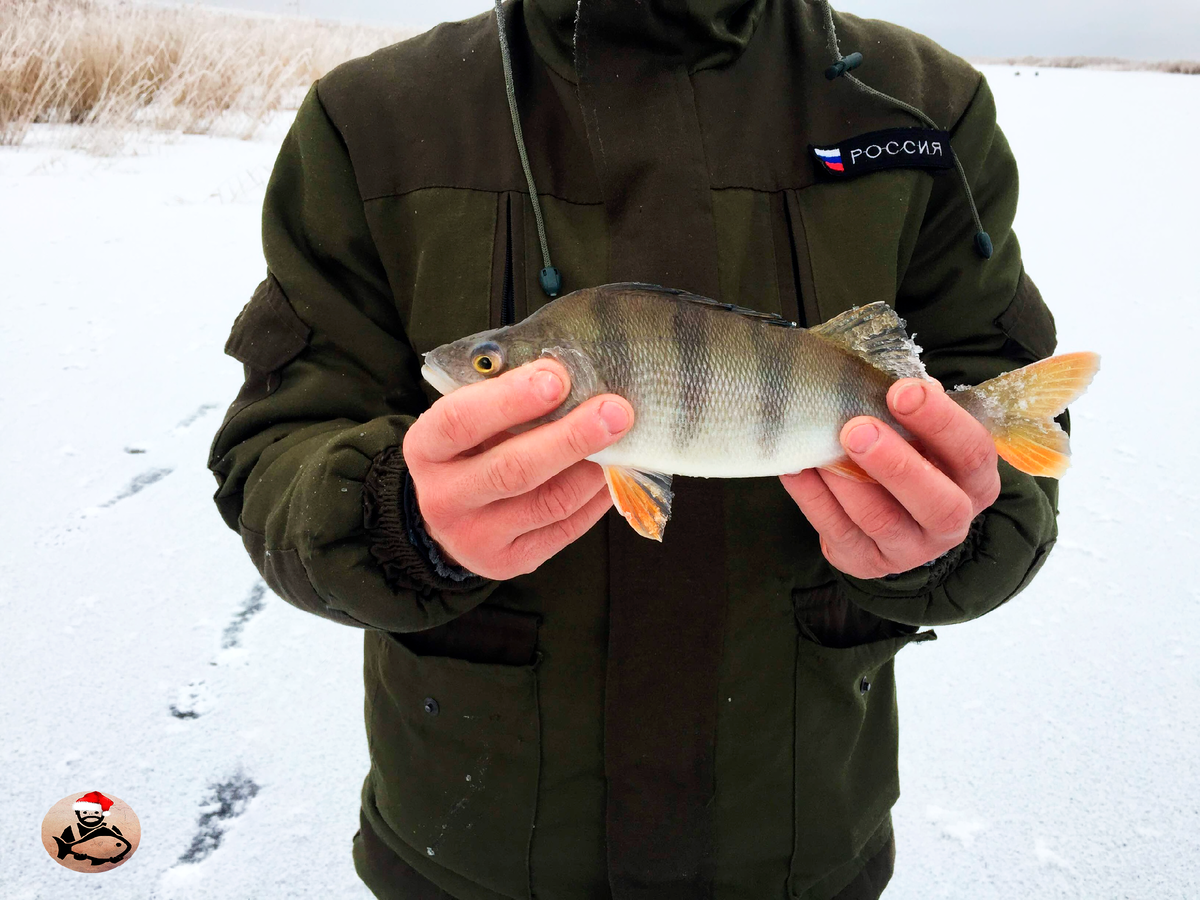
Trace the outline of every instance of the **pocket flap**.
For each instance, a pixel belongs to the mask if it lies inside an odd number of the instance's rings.
[[[917,632],[917,627],[881,618],[853,603],[838,590],[834,582],[814,588],[793,591],[793,606],[798,627],[807,640],[824,647],[843,649],[897,637],[903,637]]]
[[[417,632],[393,633],[395,640],[417,655],[449,657],[477,663],[522,666],[533,665],[536,660],[537,637],[540,619],[537,615],[484,604],[439,626]]]
[[[1039,290],[1023,270],[1012,302],[997,319],[996,323],[1009,338],[1034,355],[1034,359],[1042,359],[1052,355],[1057,344],[1056,327],[1052,314],[1042,298]]]
[[[224,352],[246,365],[264,371],[274,371],[281,368],[297,356],[308,344],[311,332],[295,312],[275,277],[268,274],[236,319]]]

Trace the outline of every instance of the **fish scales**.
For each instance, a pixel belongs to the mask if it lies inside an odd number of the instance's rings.
[[[853,403],[887,417],[885,403],[862,403],[864,386],[875,387],[882,398],[889,380],[870,377],[871,367],[798,329],[781,328],[739,314],[688,303],[666,304],[660,297],[637,297],[618,299],[613,306],[622,309],[632,361],[629,383],[606,369],[604,354],[597,354],[597,374],[609,389],[629,399],[635,410],[636,425],[624,442],[595,458],[600,463],[630,465],[635,460],[646,469],[684,475],[737,477],[777,474],[839,457],[836,427],[851,415],[846,408]],[[663,328],[663,309],[673,307],[670,332]]]
[[[554,343],[574,351],[563,359],[575,379],[583,357],[590,365],[589,388],[560,408],[558,415],[595,393],[610,391],[628,399],[635,411],[635,425],[623,441],[594,458],[602,464],[637,465],[647,470],[706,477],[748,477],[778,474],[831,460],[841,454],[835,428],[859,410],[888,417],[882,398],[890,381],[867,364],[798,328],[786,328],[714,306],[649,292],[584,290],[562,298],[510,330],[555,356]],[[870,402],[867,391],[874,388],[880,402]]]

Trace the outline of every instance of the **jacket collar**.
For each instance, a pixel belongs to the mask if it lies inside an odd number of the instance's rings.
[[[750,40],[769,0],[524,0],[524,16],[532,44],[543,61],[559,75],[571,82],[577,81],[574,50],[577,8],[585,5],[589,42],[601,41],[653,53],[684,65],[690,71],[721,66],[735,61]]]

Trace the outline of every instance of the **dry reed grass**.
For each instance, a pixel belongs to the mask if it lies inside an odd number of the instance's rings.
[[[1200,74],[1200,61],[1173,60],[1169,61],[1140,61],[1109,57],[1070,56],[1066,57],[1044,57],[1027,56],[1023,57],[993,58],[982,58],[974,61],[983,64],[1016,65],[1035,67],[1083,68],[1119,71],[1153,71],[1183,74]]]
[[[111,152],[132,131],[142,128],[251,138],[276,110],[295,103],[311,82],[337,64],[409,36],[401,31],[290,18],[240,15],[195,7],[161,8],[107,0],[0,0],[0,145],[21,144],[33,123],[76,124],[68,143],[98,152]]]

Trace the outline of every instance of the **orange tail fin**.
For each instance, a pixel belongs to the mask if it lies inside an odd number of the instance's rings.
[[[1060,478],[1069,466],[1069,437],[1053,419],[1084,392],[1099,369],[1100,357],[1092,352],[1079,352],[1052,357],[1004,374],[973,387],[960,388],[950,394],[953,398],[986,426],[992,434],[999,455],[1020,471],[1033,475]]]

